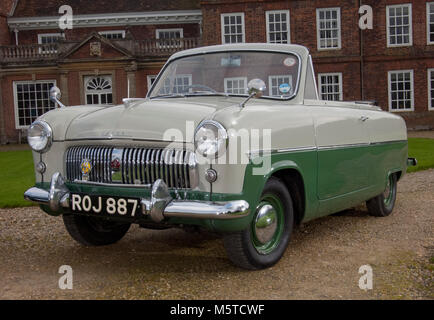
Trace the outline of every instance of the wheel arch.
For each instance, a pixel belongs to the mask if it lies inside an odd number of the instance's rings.
[[[306,200],[305,185],[303,177],[298,167],[294,164],[295,165],[277,167],[268,175],[267,180],[271,177],[276,177],[282,180],[290,194],[293,202],[295,217],[295,223],[299,224],[303,221],[305,213],[306,207]]]

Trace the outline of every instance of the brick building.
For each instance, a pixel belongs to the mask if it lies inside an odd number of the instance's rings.
[[[47,89],[54,84],[62,89],[64,103],[70,105],[94,103],[120,103],[123,97],[144,97],[151,82],[170,54],[181,49],[214,44],[238,42],[261,42],[294,43],[307,46],[313,54],[321,98],[332,100],[374,100],[386,110],[397,112],[405,118],[409,128],[418,129],[434,128],[434,2],[415,0],[288,0],[284,1],[270,0],[161,0],[157,2],[150,0],[112,2],[105,0],[86,1],[80,0],[2,0],[0,7],[0,138],[3,143],[16,141],[22,132],[40,113],[54,107],[47,99]],[[74,12],[73,30],[60,30],[58,23],[60,5],[69,4]],[[373,29],[362,30],[358,27],[360,15],[359,8],[363,5],[370,5],[373,10]]]

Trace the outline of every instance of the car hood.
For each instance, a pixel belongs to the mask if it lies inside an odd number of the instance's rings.
[[[197,125],[204,119],[209,118],[218,110],[238,103],[239,98],[219,97],[192,97],[188,98],[178,98],[147,100],[142,102],[134,103],[128,107],[122,105],[101,109],[81,115],[73,120],[70,124],[66,134],[66,140],[101,139],[130,139],[187,142],[192,142],[194,137],[194,131]]]

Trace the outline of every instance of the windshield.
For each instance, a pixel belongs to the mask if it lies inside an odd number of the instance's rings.
[[[263,96],[278,99],[289,99],[295,95],[298,87],[300,64],[299,58],[295,54],[258,51],[234,51],[230,52],[215,52],[183,57],[173,61],[166,67],[153,86],[149,95],[150,98],[167,97],[178,97],[202,95],[235,95],[248,96],[247,84],[251,79],[262,79],[266,84],[267,88]]]

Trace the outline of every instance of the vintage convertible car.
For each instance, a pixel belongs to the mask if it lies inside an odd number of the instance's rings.
[[[365,201],[372,216],[388,216],[394,208],[398,181],[405,173],[408,166],[406,125],[402,118],[367,103],[321,101],[318,96],[311,56],[305,47],[294,45],[260,44],[237,44],[204,47],[176,53],[168,60],[145,99],[124,99],[123,105],[109,105],[64,107],[61,103],[59,89],[53,88],[50,94],[60,107],[45,114],[32,124],[28,131],[28,141],[34,152],[36,185],[25,192],[25,198],[38,204],[50,215],[62,215],[67,230],[74,239],[85,245],[107,245],[121,240],[133,222],[145,228],[194,227],[222,233],[229,258],[238,266],[249,269],[261,269],[275,264],[284,253],[295,225],[349,208]]]

